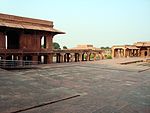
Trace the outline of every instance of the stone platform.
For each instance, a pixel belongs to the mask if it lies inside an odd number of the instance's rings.
[[[102,61],[93,61],[77,63],[65,63],[59,64],[41,65],[36,69],[14,70],[9,71],[0,69],[0,113],[150,113],[150,65],[143,62],[132,64],[127,65],[123,65],[117,64],[116,60],[104,60]]]

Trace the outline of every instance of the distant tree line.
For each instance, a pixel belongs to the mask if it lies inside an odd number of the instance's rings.
[[[107,46],[108,47],[99,47],[102,49],[111,49],[111,48]]]
[[[59,43],[55,42],[53,42],[53,49],[61,49]],[[63,49],[67,49],[67,46],[63,46]]]

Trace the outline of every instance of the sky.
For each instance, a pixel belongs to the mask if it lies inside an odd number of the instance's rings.
[[[70,48],[74,47],[79,44],[91,44],[97,47],[103,47],[117,45],[132,44],[136,42],[143,41],[150,41],[150,0],[0,0],[0,13],[10,14],[20,16],[40,19],[49,20],[54,22],[54,28],[58,29],[62,31],[66,32],[66,34],[56,35],[53,41],[58,43],[62,46],[66,46]]]

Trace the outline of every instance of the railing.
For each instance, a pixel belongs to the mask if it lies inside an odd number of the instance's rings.
[[[41,62],[35,61],[30,61],[16,60],[0,60],[0,68],[9,69],[22,68],[31,68],[36,67],[34,66],[38,64]]]

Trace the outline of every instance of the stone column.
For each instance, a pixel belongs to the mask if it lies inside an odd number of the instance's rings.
[[[77,58],[77,62],[81,61],[80,60],[80,55],[79,52],[77,56],[79,56]]]
[[[79,60],[81,63],[82,59],[82,54],[84,53],[79,53]]]
[[[75,54],[73,53],[71,53],[71,62],[74,62],[75,60]]]
[[[37,55],[33,55],[32,58],[32,62],[33,60],[32,64],[35,64],[33,65],[38,64],[38,56]]]
[[[95,52],[94,54],[94,61],[96,61],[96,58],[97,54]]]
[[[138,57],[138,50],[136,48],[136,57]]]
[[[5,34],[1,32],[0,33],[0,49],[5,49],[6,47],[5,42],[6,44],[5,39],[6,41],[5,37]]]
[[[91,53],[87,53],[87,55],[86,60],[89,61],[90,61],[90,57]]]
[[[61,53],[60,56],[60,62],[63,63],[64,61],[64,57],[65,53]]]
[[[115,56],[115,50],[116,49],[112,48],[112,58],[116,57]]]
[[[23,55],[20,55],[19,58],[19,65],[22,66],[23,64]]]
[[[100,54],[98,54],[101,61],[103,58],[102,54],[98,53]]]
[[[150,48],[147,48],[147,56],[150,57]]]
[[[126,48],[123,49],[124,53],[124,57],[127,57],[126,52]]]
[[[75,62],[79,61],[78,60],[78,55],[79,54],[75,53]]]
[[[138,58],[140,56],[140,52],[138,48],[137,53]]]
[[[53,38],[52,34],[48,34],[47,36],[46,34],[46,47],[47,49],[51,49],[52,51],[52,42]]]
[[[128,55],[130,58],[130,54],[131,50],[129,48],[128,50]]]
[[[47,62],[48,64],[53,63],[53,54],[48,54],[47,58]]]
[[[116,56],[120,57],[120,50],[119,48],[117,53],[119,54]]]
[[[122,57],[124,56],[124,52],[123,49],[120,49],[121,58]]]

